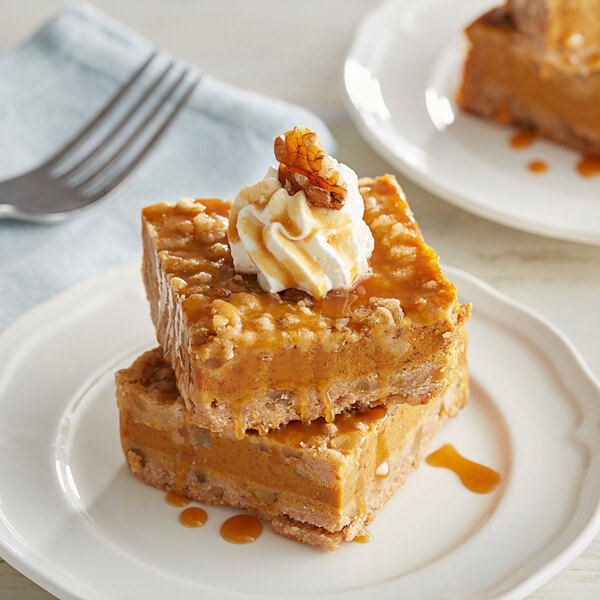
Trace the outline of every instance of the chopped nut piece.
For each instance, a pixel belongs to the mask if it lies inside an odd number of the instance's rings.
[[[231,291],[227,288],[223,286],[212,286],[208,289],[207,294],[209,297],[222,298],[227,297],[231,295]]]
[[[288,302],[294,302],[298,303],[302,301],[306,302],[305,307],[308,303],[309,308],[313,306],[313,301],[312,296],[303,290],[295,288],[290,288],[281,293],[281,297]]]
[[[194,470],[193,473],[199,483],[203,483],[206,481],[206,477],[204,473],[204,472],[198,470]]]
[[[128,463],[131,470],[134,475],[142,470],[144,466],[144,460],[143,455],[141,451],[136,449],[132,449],[127,452],[126,457]]]
[[[224,327],[228,324],[228,322],[227,318],[221,315],[215,315],[213,318],[213,324],[216,330],[217,329]]]
[[[224,488],[220,486],[215,486],[210,488],[210,493],[217,498],[222,498],[224,494]]]
[[[384,478],[388,476],[390,471],[389,464],[387,461],[383,461],[380,465],[377,466],[375,473],[377,477]]]
[[[347,195],[347,188],[339,178],[339,172],[334,168],[327,154],[321,145],[318,135],[306,127],[296,127],[275,139],[274,147],[275,156],[280,164],[279,171],[279,179],[290,195],[304,189],[308,201],[315,206],[340,210],[343,206]]]
[[[356,447],[360,445],[360,441],[363,437],[363,434],[359,431],[354,431],[341,434],[332,439],[330,443],[331,447],[343,453],[347,453],[353,451]]]
[[[194,445],[199,445],[210,448],[212,445],[208,429],[198,428],[193,430]]]
[[[277,501],[278,494],[277,491],[263,487],[258,487],[251,489],[251,493],[256,499],[259,503],[268,505],[273,504]]]
[[[186,281],[183,279],[179,277],[172,277],[170,280],[171,285],[173,289],[176,293],[182,293],[186,287],[187,285]]]

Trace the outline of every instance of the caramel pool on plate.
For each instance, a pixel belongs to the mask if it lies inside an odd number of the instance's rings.
[[[249,515],[236,515],[226,520],[221,527],[221,536],[227,541],[236,544],[244,544],[256,541],[260,536],[262,532],[262,523],[257,519]]]
[[[501,480],[500,474],[493,470],[485,466],[467,459],[460,455],[456,449],[450,444],[445,444],[439,449],[431,454],[426,458],[426,462],[432,466],[446,468],[453,471],[458,476],[465,487],[474,493],[484,494],[492,492],[499,484]]]
[[[534,131],[530,129],[524,129],[515,133],[510,139],[510,145],[515,149],[520,149],[531,146],[535,139],[536,135]]]
[[[577,166],[577,169],[580,174],[585,177],[589,177],[597,175],[600,175],[600,156],[587,155],[582,157]]]
[[[528,169],[534,173],[539,174],[547,172],[549,168],[546,162],[541,160],[534,160],[528,163]]]
[[[180,523],[186,527],[194,528],[203,526],[207,520],[207,514],[205,510],[199,507],[191,507],[184,510],[180,513],[179,518]]]

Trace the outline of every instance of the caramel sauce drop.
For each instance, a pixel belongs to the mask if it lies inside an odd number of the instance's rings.
[[[510,145],[516,149],[520,149],[531,146],[531,145],[535,139],[536,135],[534,131],[530,129],[523,129],[515,133],[510,139]]]
[[[577,170],[582,176],[587,177],[591,177],[596,175],[600,175],[600,156],[584,155],[577,165]]]
[[[166,502],[172,506],[179,507],[187,506],[191,502],[190,499],[174,492],[169,492],[165,497]]]
[[[357,543],[361,543],[362,544],[371,542],[371,536],[369,532],[365,531],[363,533],[355,537],[352,541]]]
[[[501,480],[500,474],[489,468],[469,460],[460,455],[454,447],[450,444],[445,444],[426,458],[426,462],[432,466],[446,468],[454,471],[461,480],[464,486],[475,493],[484,494],[492,492],[499,484]]]
[[[205,510],[199,507],[191,507],[184,510],[180,513],[179,518],[180,523],[186,527],[194,528],[203,526],[207,520],[207,514]]]
[[[244,544],[256,541],[260,536],[262,532],[262,525],[260,521],[254,517],[249,515],[236,515],[226,520],[221,527],[220,531],[222,538],[229,542],[237,544]]]
[[[547,163],[541,160],[535,160],[528,163],[528,168],[531,172],[539,174],[544,173],[548,171],[548,167]]]

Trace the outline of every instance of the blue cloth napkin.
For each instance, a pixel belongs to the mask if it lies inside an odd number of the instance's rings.
[[[319,132],[326,148],[333,152],[333,141],[323,122],[304,109],[225,84],[205,74],[186,106],[135,175],[130,185],[112,201],[60,224],[42,225],[0,220],[0,330],[24,311],[84,277],[110,266],[134,259],[141,254],[139,213],[142,207],[162,200],[175,201],[182,196],[231,198],[243,185],[260,180],[273,160],[273,142],[275,137],[295,125],[304,124]],[[0,180],[13,177],[35,167],[55,153],[99,110],[151,51],[152,44],[88,4],[76,4],[65,9],[24,44],[0,59]]]

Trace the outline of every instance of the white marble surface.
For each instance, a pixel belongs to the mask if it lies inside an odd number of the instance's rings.
[[[237,0],[210,1],[206,0],[96,0],[97,5],[166,49],[224,80],[305,105],[326,119],[340,145],[338,158],[354,167],[359,174],[372,175],[395,171],[362,140],[344,112],[340,93],[342,59],[359,18],[377,3],[367,0],[306,0],[300,3],[271,0],[255,0],[252,4]],[[600,248],[558,241],[519,232],[486,221],[455,208],[398,175],[427,239],[447,263],[474,273],[507,294],[535,309],[560,327],[580,350],[596,375],[600,374]],[[539,600],[574,598],[592,600],[600,597],[600,539],[599,535],[586,550],[563,571],[529,597]],[[61,0],[0,0],[0,53],[7,51],[62,6]],[[9,600],[39,600],[53,598],[0,560],[0,598]]]

